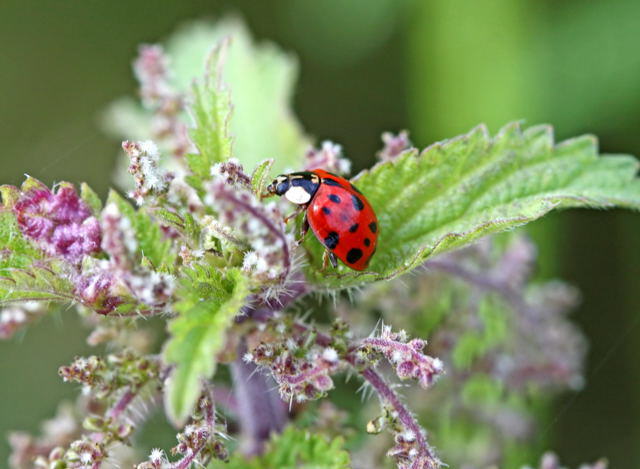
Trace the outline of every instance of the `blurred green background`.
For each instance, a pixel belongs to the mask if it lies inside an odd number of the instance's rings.
[[[105,195],[120,147],[99,130],[100,111],[115,97],[136,92],[130,65],[139,43],[161,40],[183,21],[232,13],[244,18],[257,38],[273,40],[299,57],[301,73],[294,106],[305,128],[316,137],[340,142],[358,170],[372,163],[382,130],[410,129],[413,142],[422,146],[466,131],[483,121],[494,131],[510,120],[523,119],[528,123],[552,122],[559,139],[587,132],[599,135],[603,152],[640,154],[640,3],[636,0],[597,1],[561,0],[305,0],[240,1],[170,0],[114,2],[91,0],[42,1],[4,0],[0,3],[0,182],[19,184],[25,172],[48,183],[62,180],[85,181]],[[547,427],[539,429],[568,466],[606,455],[615,469],[640,467],[640,266],[640,216],[629,213],[572,211],[550,216],[529,230],[541,246],[540,277],[560,276],[581,288],[584,302],[574,316],[591,343],[585,390],[562,397]],[[0,435],[11,429],[36,430],[40,421],[53,415],[58,400],[73,397],[78,389],[60,381],[55,370],[78,354],[87,353],[83,332],[74,315],[62,311],[9,342],[0,342]],[[4,467],[8,450],[4,437],[0,443],[0,467]]]

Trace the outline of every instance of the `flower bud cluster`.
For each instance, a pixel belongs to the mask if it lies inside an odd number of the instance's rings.
[[[185,109],[184,97],[174,89],[170,82],[170,76],[167,58],[161,46],[157,45],[142,45],[139,50],[139,55],[134,64],[134,71],[140,84],[140,93],[144,107],[153,111],[152,129],[155,137],[168,141],[172,154],[177,157],[181,157],[191,149],[192,145],[188,137],[187,128],[180,115]]]
[[[67,449],[60,447],[56,447],[46,456],[39,456],[34,462],[34,467],[38,469],[64,468],[65,469],[81,469],[99,467],[104,460],[108,457],[106,449],[106,443],[103,441],[92,441],[88,436],[81,439],[73,441]]]
[[[392,134],[394,133],[386,132],[382,134],[382,140],[385,146],[376,154],[381,161],[390,161],[408,149],[412,148],[412,145],[409,139],[407,131],[402,131],[396,135]]]
[[[102,211],[102,229],[103,233],[102,248],[110,256],[109,260],[105,260],[85,265],[82,273],[76,277],[74,282],[76,294],[84,305],[102,314],[107,314],[126,301],[140,303],[156,310],[162,309],[168,302],[174,291],[174,277],[168,274],[153,271],[139,265],[137,258],[137,241],[130,219],[122,215],[116,203],[111,203]]]
[[[123,421],[122,415],[132,403],[138,392],[143,386],[160,376],[159,362],[154,358],[136,356],[132,352],[126,351],[121,353],[109,355],[105,358],[96,357],[78,358],[71,364],[60,368],[59,373],[66,382],[73,381],[83,384],[85,390],[83,399],[86,403],[82,411],[89,414],[81,424],[85,431],[82,435],[77,418],[66,408],[53,420],[49,421],[43,426],[44,436],[37,440],[25,434],[13,434],[11,443],[13,451],[11,459],[12,467],[19,468],[23,467],[23,462],[33,461],[33,467],[45,469],[56,468],[80,469],[101,467],[104,462],[111,457],[116,443],[127,443],[134,430],[133,424],[129,421]],[[106,404],[111,401],[116,402],[110,407]]]
[[[102,212],[102,227],[103,233],[102,248],[110,257],[110,261],[114,269],[119,270],[128,271],[132,269],[135,264],[134,260],[138,246],[132,224],[130,219],[122,215],[118,206],[114,203],[109,203]]]
[[[75,294],[83,305],[103,315],[109,314],[125,301],[124,296],[127,292],[125,287],[119,279],[115,271],[111,269],[110,261],[103,260],[96,263],[94,266],[86,268],[83,273],[75,278]]]
[[[357,352],[357,359],[368,361],[374,359],[375,354],[382,354],[395,368],[397,376],[401,379],[414,379],[418,381],[421,387],[426,388],[431,385],[438,376],[444,372],[443,362],[438,358],[430,357],[422,352],[427,343],[420,339],[409,340],[405,331],[393,332],[389,325],[382,325],[380,334],[376,337],[370,337],[363,339]]]
[[[164,451],[157,448],[152,450],[147,460],[137,465],[135,469],[144,469],[181,468],[192,467],[192,464],[205,467],[212,458],[219,459],[224,461],[228,460],[228,453],[222,441],[226,436],[222,429],[217,426],[215,419],[215,406],[208,389],[202,395],[188,425],[176,437],[179,443],[170,450],[171,456],[182,456],[178,462],[170,463]]]
[[[223,180],[226,184],[240,187],[246,189],[251,189],[251,178],[243,171],[245,170],[237,158],[231,158],[227,161],[215,164],[211,168],[210,173],[213,178]]]
[[[441,462],[436,458],[428,454],[422,454],[418,447],[418,439],[416,434],[410,430],[396,433],[394,439],[394,445],[388,450],[387,455],[396,461],[398,469],[438,469],[442,467]]]
[[[275,203],[261,204],[248,188],[250,179],[246,175],[239,164],[232,161],[216,165],[212,169],[213,180],[207,186],[208,194],[204,202],[217,213],[217,221],[233,232],[232,237],[248,245],[250,249],[244,254],[243,269],[260,281],[266,283],[282,282],[287,278],[291,270],[291,246],[294,238],[285,233],[281,214]],[[224,231],[220,228],[216,231]]]
[[[80,199],[73,185],[66,183],[60,184],[54,192],[38,181],[28,179],[30,186],[21,193],[13,208],[21,232],[27,237],[33,240],[48,254],[55,257],[59,257],[73,264],[78,264],[84,256],[96,253],[100,250],[101,236],[100,224],[92,214],[88,205]]]
[[[278,385],[280,394],[283,400],[301,402],[317,399],[324,396],[334,385],[331,375],[342,369],[343,365],[339,352],[331,346],[320,346],[315,343],[313,332],[299,336],[291,336],[287,339],[281,341],[273,340],[262,342],[257,345],[244,356],[244,360],[269,370]],[[287,336],[286,326],[282,323],[278,323],[274,328],[274,332],[281,336]]]
[[[156,360],[146,357],[136,355],[130,351],[125,351],[118,354],[109,355],[105,358],[94,356],[76,358],[70,365],[59,367],[59,374],[65,382],[73,381],[83,384],[86,390],[100,399],[106,398],[121,389],[127,387],[130,391],[135,392],[151,381],[159,377],[159,364]]]
[[[343,175],[350,173],[351,167],[351,161],[343,156],[341,145],[336,144],[330,141],[323,141],[319,149],[313,148],[309,149],[305,155],[306,159],[304,168],[306,170],[323,169],[335,173]]]
[[[128,155],[130,159],[130,163],[128,169],[129,173],[134,177],[135,185],[135,189],[129,195],[136,201],[138,205],[142,205],[145,201],[151,197],[156,197],[164,193],[168,190],[170,177],[167,173],[159,168],[159,151],[154,142],[149,140],[140,142],[123,141],[122,145],[123,149]]]

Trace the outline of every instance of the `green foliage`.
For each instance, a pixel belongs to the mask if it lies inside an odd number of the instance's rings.
[[[91,188],[88,184],[82,182],[80,195],[82,200],[89,206],[94,216],[98,216],[102,210],[103,206],[100,198]]]
[[[11,302],[33,300],[45,300],[69,302],[73,300],[73,286],[62,270],[61,264],[53,260],[44,260],[41,252],[23,237],[18,227],[13,213],[0,211],[0,307]]]
[[[491,348],[500,344],[507,337],[507,313],[496,300],[490,297],[485,297],[478,306],[478,316],[481,322],[477,329],[472,328],[464,332],[457,340],[452,354],[453,364],[460,369],[465,369],[470,367],[476,359],[485,356]]]
[[[188,161],[197,178],[207,176],[211,163],[226,159],[230,154],[239,159],[245,168],[253,168],[266,158],[274,158],[274,172],[300,168],[304,153],[311,144],[289,107],[297,74],[297,65],[293,57],[284,53],[273,44],[255,44],[248,30],[240,21],[229,19],[217,23],[195,22],[182,28],[166,41],[165,47],[170,65],[170,84],[179,92],[184,93],[188,102],[192,103],[191,120],[185,113],[183,117],[192,128],[191,136],[199,149],[199,155],[189,155]],[[151,113],[126,97],[115,102],[106,112],[104,124],[109,132],[121,138],[143,140],[152,135]],[[193,78],[202,76],[204,70],[207,78],[193,86]],[[197,179],[191,178],[191,184],[198,186]],[[234,105],[230,113],[229,95]]]
[[[195,23],[184,28],[167,42],[167,53],[170,58],[178,89],[187,90],[194,77],[200,76],[207,57],[213,46],[226,38],[230,39],[223,69],[214,70],[218,75],[212,78],[212,83],[223,82],[230,92],[233,108],[229,124],[233,143],[233,155],[247,168],[252,168],[266,158],[275,158],[274,171],[281,171],[299,167],[303,156],[310,144],[290,109],[290,103],[297,72],[297,66],[294,57],[285,54],[272,44],[254,44],[249,32],[240,21],[229,19],[215,24]]]
[[[229,42],[224,42],[215,48],[207,65],[208,69],[202,82],[194,84],[193,91],[193,102],[191,106],[191,111],[195,124],[190,133],[191,138],[199,153],[187,154],[187,163],[196,178],[191,178],[191,184],[198,188],[201,181],[208,178],[213,164],[227,160],[231,157],[231,137],[229,133],[229,122],[231,114],[231,105],[229,93],[226,87],[222,82],[222,70]]]
[[[215,356],[224,346],[225,334],[234,317],[244,304],[245,299],[249,292],[248,281],[239,270],[233,269],[224,273],[210,266],[197,266],[192,269],[185,269],[175,296],[180,300],[173,306],[179,316],[170,321],[168,328],[172,336],[164,351],[164,361],[175,365],[165,395],[165,409],[172,422],[183,423],[190,414],[200,394],[201,380],[209,378],[214,374],[216,365]]]
[[[499,382],[493,379],[489,376],[481,373],[476,373],[469,378],[464,384],[461,396],[464,404],[470,407],[483,405],[500,404],[504,391],[504,386]]]
[[[330,441],[322,435],[293,427],[287,427],[282,434],[274,436],[270,442],[264,454],[249,460],[244,459],[240,454],[236,453],[228,463],[214,461],[209,465],[209,469],[342,469],[347,469],[351,467],[349,454],[344,448],[344,440],[340,436]]]
[[[251,177],[251,185],[253,194],[259,197],[266,191],[266,186],[271,182],[270,173],[274,163],[274,159],[267,159],[260,163],[253,171]]]
[[[130,220],[134,231],[139,250],[143,257],[147,259],[155,269],[169,269],[173,266],[176,257],[175,253],[172,249],[171,242],[165,238],[160,227],[143,208],[137,210],[127,201],[123,198],[115,191],[111,191],[108,196],[107,203],[114,203],[118,208],[121,214]]]
[[[160,208],[153,211],[154,215],[159,221],[165,225],[177,230],[180,234],[193,242],[197,242],[201,232],[201,228],[191,214],[185,211],[183,215],[179,214],[174,211]]]
[[[379,218],[379,243],[367,273],[354,273],[341,266],[337,273],[320,273],[319,247],[310,241],[305,245],[312,251],[314,267],[309,271],[316,283],[329,287],[346,287],[395,276],[414,268],[432,255],[465,245],[482,236],[516,227],[537,219],[553,209],[573,207],[611,208],[615,206],[640,209],[640,179],[635,178],[639,163],[631,156],[616,156],[598,157],[596,139],[591,136],[583,136],[555,145],[550,126],[536,126],[523,131],[517,123],[505,126],[493,139],[482,125],[463,136],[430,146],[420,154],[415,150],[405,152],[392,161],[381,163],[359,175],[354,182],[370,201]]]

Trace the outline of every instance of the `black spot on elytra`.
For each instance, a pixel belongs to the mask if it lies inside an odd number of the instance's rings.
[[[350,184],[351,189],[355,191],[360,194],[362,194],[362,192],[356,187],[352,184]]]
[[[364,209],[364,204],[360,198],[355,195],[351,194],[353,204],[356,210],[360,211]]]
[[[361,249],[357,248],[353,248],[348,251],[346,258],[347,262],[351,264],[355,263],[363,256],[363,252]]]
[[[331,194],[328,196],[329,200],[330,200],[335,203],[338,204],[341,202],[341,198],[337,195],[335,194]]]
[[[331,211],[328,207],[324,206],[323,208],[322,206],[322,211],[325,215],[329,215],[331,212]]]
[[[339,240],[339,236],[337,232],[331,232],[325,237],[324,242],[325,246],[330,249],[335,249],[338,244]]]
[[[376,233],[377,231],[377,223],[375,222],[371,222],[368,226],[372,233]]]
[[[365,238],[364,241],[364,245],[368,247],[368,245],[369,247],[371,243],[369,238]]]
[[[337,181],[333,179],[325,178],[321,181],[325,184],[329,186],[333,186],[342,187],[342,185]]]
[[[354,224],[349,228],[349,232],[354,233],[358,230],[359,226],[359,224],[357,223],[355,224]]]

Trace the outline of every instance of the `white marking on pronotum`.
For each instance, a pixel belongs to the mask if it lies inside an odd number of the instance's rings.
[[[310,202],[311,196],[303,187],[297,186],[291,186],[284,195],[290,202],[297,204],[304,204]]]

